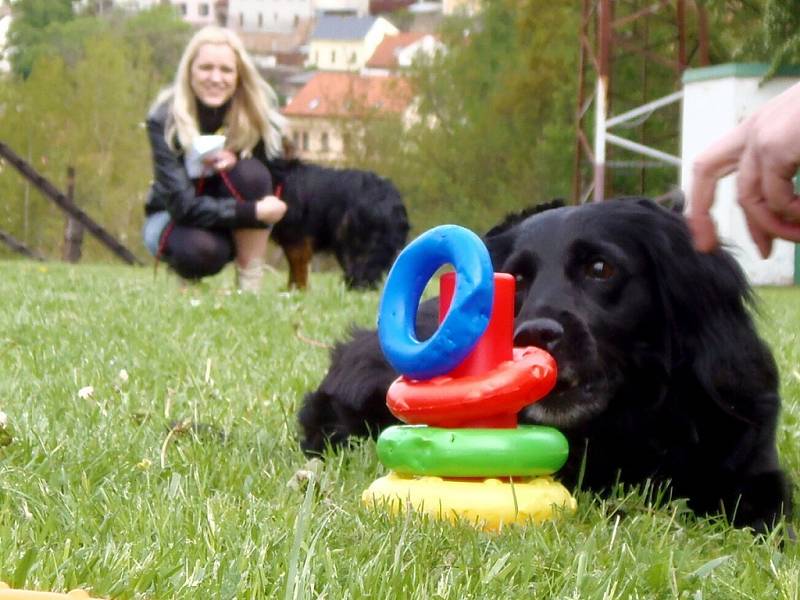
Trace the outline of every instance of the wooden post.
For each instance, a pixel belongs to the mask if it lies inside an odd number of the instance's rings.
[[[140,265],[144,264],[136,256],[113,236],[78,207],[63,193],[37,172],[25,161],[16,154],[4,143],[0,141],[0,156],[6,159],[24,177],[29,181],[43,194],[65,212],[81,223],[86,229],[91,234],[121,259],[130,264]]]
[[[62,260],[66,262],[75,263],[79,262],[82,254],[82,245],[84,230],[84,226],[76,219],[72,215],[67,214],[65,221],[64,237],[62,251]],[[75,170],[71,165],[67,169],[67,198],[74,203],[75,174]]]

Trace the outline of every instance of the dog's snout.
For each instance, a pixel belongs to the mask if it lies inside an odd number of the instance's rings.
[[[514,346],[535,346],[551,352],[558,346],[564,334],[563,326],[559,322],[549,318],[539,318],[523,322],[516,330],[514,334]]]

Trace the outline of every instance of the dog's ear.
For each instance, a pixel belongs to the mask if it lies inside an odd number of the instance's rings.
[[[502,221],[490,229],[483,237],[484,242],[489,250],[493,265],[496,271],[500,269],[513,249],[513,243],[516,236],[513,230],[520,223],[530,216],[565,205],[565,201],[559,197],[548,202],[540,203],[517,212],[507,214]]]
[[[498,235],[509,229],[531,216],[548,210],[561,207],[565,205],[565,200],[561,198],[557,198],[550,201],[539,203],[516,212],[506,214],[500,222],[487,231],[484,237],[487,238]]]

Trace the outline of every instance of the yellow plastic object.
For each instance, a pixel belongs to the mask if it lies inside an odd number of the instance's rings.
[[[375,481],[362,493],[362,500],[367,506],[376,507],[384,506],[393,514],[404,512],[410,508],[437,518],[455,521],[460,518],[476,524],[489,531],[496,531],[503,525],[539,522],[556,518],[562,511],[573,512],[578,504],[565,487],[549,477],[539,477],[508,483],[495,478],[472,481],[455,480],[436,477],[423,477],[405,476],[391,472]]]
[[[65,593],[60,593],[11,589],[5,582],[0,582],[0,600],[51,600],[62,599],[73,600],[93,600],[86,591],[78,589]]]

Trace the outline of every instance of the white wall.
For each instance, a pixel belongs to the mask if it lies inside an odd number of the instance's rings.
[[[798,77],[778,77],[761,85],[761,76],[767,71],[766,66],[733,64],[689,70],[685,73],[682,124],[682,150],[681,187],[688,196],[691,190],[692,168],[695,156],[721,135],[739,123],[757,107],[798,81]],[[736,200],[736,173],[720,180],[712,213],[722,239],[730,243],[734,254],[752,283],[768,285],[788,285],[794,282],[795,244],[784,241],[776,241],[769,259],[763,261],[749,235],[743,214]]]
[[[314,15],[314,0],[229,0],[228,15],[228,26],[239,31],[285,33],[291,32],[300,22],[310,20]]]
[[[8,29],[12,20],[10,15],[0,17],[0,72],[9,72],[11,67],[9,62],[8,51],[6,47]]]

